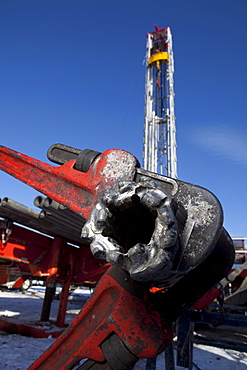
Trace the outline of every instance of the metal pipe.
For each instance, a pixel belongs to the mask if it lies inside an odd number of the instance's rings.
[[[44,201],[44,206],[48,208],[49,207],[55,210],[58,210],[59,208],[59,203],[55,201],[48,197],[46,197]]]
[[[71,224],[72,226],[77,225],[78,228],[82,228],[86,221],[82,216],[78,215],[74,212],[69,210],[64,206],[63,206],[57,202],[48,197],[45,198],[41,196],[37,196],[34,200],[34,205],[38,207],[45,211],[47,211],[52,214],[56,214],[58,219],[59,218],[63,220],[66,219],[68,224]]]
[[[66,217],[70,219],[73,219],[74,222],[79,224],[81,227],[85,222],[86,221],[85,218],[81,215],[80,215],[75,212],[70,210],[66,207],[57,202],[52,199],[48,197],[44,200],[43,206],[42,208],[52,209],[64,215],[64,217]]]
[[[43,207],[44,203],[46,198],[41,196],[40,194],[39,196],[37,196],[34,200],[34,202],[33,202],[36,207],[41,208]]]
[[[59,209],[57,210],[51,207],[47,207],[43,206],[42,210],[43,210],[51,214],[52,215],[56,216],[56,218],[62,220],[62,221],[66,221],[68,225],[72,225],[73,228],[75,226],[81,229],[85,223],[85,219],[83,218],[82,217],[79,221],[77,218],[75,218],[73,214],[70,215],[63,211]]]
[[[66,219],[64,219],[60,216],[55,213],[51,213],[48,211],[42,210],[40,213],[40,218],[47,220],[51,220],[52,223],[57,224],[60,226],[64,227],[71,233],[72,231],[76,235],[80,236],[81,230],[82,227],[73,224]]]
[[[39,213],[36,211],[13,200],[9,198],[6,197],[2,199],[1,204],[2,206],[15,211],[15,212],[27,215],[33,218],[39,219]]]
[[[28,213],[28,214],[21,212],[20,207],[17,209],[14,208],[14,202],[11,208],[8,206],[9,202],[7,202],[4,206],[1,198],[0,205],[0,217],[5,218],[11,219],[11,220],[20,224],[31,228],[45,234],[52,236],[60,236],[77,244],[82,245],[82,241],[80,237],[80,233],[79,229],[72,231],[68,226],[62,225],[58,220],[43,217],[38,213],[39,218],[36,217],[35,213]]]
[[[50,223],[48,221],[44,220],[40,220],[39,216],[39,212],[34,211],[26,207],[19,203],[9,199],[10,198],[4,198],[0,203],[0,216],[3,217],[11,219],[11,220],[19,223],[26,226],[36,228],[34,229],[39,230],[42,232],[39,227],[49,227]]]
[[[47,234],[53,236],[60,236],[69,241],[72,243],[74,243],[79,246],[84,244],[83,243],[80,237],[81,236],[77,236],[76,233],[62,226],[59,227],[54,224],[52,225],[55,225],[51,228],[52,229],[47,231]]]

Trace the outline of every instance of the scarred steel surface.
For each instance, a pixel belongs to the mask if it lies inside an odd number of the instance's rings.
[[[175,205],[172,196],[167,192],[160,190],[156,182],[148,179],[144,179],[138,183],[130,182],[124,182],[118,183],[105,194],[92,212],[88,221],[84,226],[82,230],[82,235],[91,239],[91,250],[94,256],[100,258],[105,258],[108,262],[116,265],[128,271],[133,279],[140,281],[150,281],[154,284],[169,286],[176,281],[177,271],[171,272],[178,247],[178,233],[174,211]],[[120,213],[124,214],[125,211],[129,212],[124,217],[132,217],[129,213],[137,211],[136,218],[132,223],[138,223],[141,219],[141,213],[147,211],[155,218],[154,225],[154,229],[150,238],[145,244],[141,240],[129,245],[129,248],[120,241],[115,240],[111,237],[103,236],[107,229],[107,234],[114,235],[114,230],[118,227],[113,219],[121,217]],[[129,223],[123,232],[127,234],[131,232]],[[123,218],[123,225],[126,221]],[[141,231],[145,234],[145,229]]]

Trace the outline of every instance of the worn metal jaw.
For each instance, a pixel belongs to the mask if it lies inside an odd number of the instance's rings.
[[[89,219],[82,230],[82,236],[89,239],[92,253],[96,257],[105,259],[109,262],[122,268],[129,272],[131,277],[135,280],[145,282],[151,282],[154,284],[171,285],[171,271],[174,258],[178,249],[178,231],[174,211],[176,206],[170,193],[160,190],[157,183],[147,178],[145,178],[138,183],[131,181],[118,183],[106,192],[99,202],[92,211]]]
[[[220,235],[222,228],[223,214],[221,206],[217,198],[209,191],[201,187],[148,172],[140,169],[136,169],[135,181],[118,182],[106,190],[104,195],[93,209],[89,218],[82,230],[82,236],[89,239],[91,243],[91,251],[95,257],[104,258],[109,262],[118,266],[129,272],[131,277],[137,281],[148,282],[153,286],[164,287],[171,287],[186,274],[201,263],[211,252]]]

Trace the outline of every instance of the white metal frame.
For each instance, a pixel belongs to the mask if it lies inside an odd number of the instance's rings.
[[[174,70],[174,65],[172,43],[172,35],[169,27],[162,30],[162,34],[167,45],[168,60],[161,65],[162,80],[161,95],[157,99],[157,66],[154,62],[151,66],[149,62],[154,41],[154,35],[160,31],[147,34],[146,55],[146,74],[145,97],[145,113],[143,153],[143,161],[144,169],[153,172],[162,174],[173,178],[177,178],[176,133],[174,105],[174,82],[173,78]],[[158,110],[158,103],[163,108]]]

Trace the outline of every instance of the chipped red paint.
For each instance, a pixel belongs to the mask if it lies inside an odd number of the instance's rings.
[[[73,168],[75,164],[76,160],[72,160],[60,166],[53,166],[37,160],[8,148],[0,146],[0,169],[30,186],[70,209],[81,214],[87,219],[98,198],[104,189],[119,180],[123,179],[126,181],[133,180],[137,161],[135,157],[131,154],[122,150],[115,149],[106,151],[102,154],[98,156],[86,173],[78,171]]]

